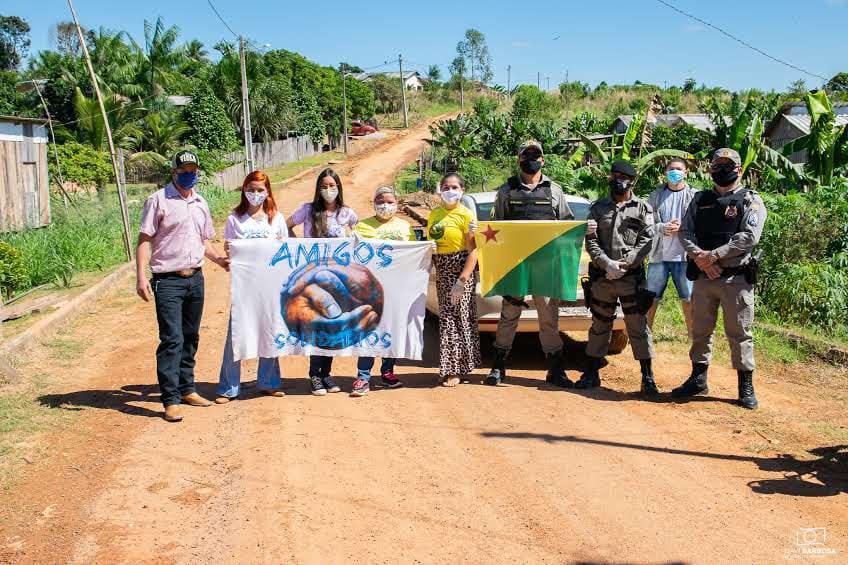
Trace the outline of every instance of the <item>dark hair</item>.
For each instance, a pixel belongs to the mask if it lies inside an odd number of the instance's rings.
[[[239,215],[245,214],[250,206],[245,195],[245,190],[248,185],[253,182],[259,182],[263,183],[267,192],[267,197],[263,204],[263,209],[268,218],[269,224],[277,213],[277,207],[273,195],[270,179],[264,171],[260,170],[256,170],[247,175],[243,182],[241,193],[241,198],[239,204],[234,208],[234,212]]]
[[[673,157],[673,158],[669,160],[665,167],[667,167],[673,163],[678,163],[683,164],[684,168],[688,169],[688,163],[686,159],[679,157]]]
[[[455,172],[451,172],[444,175],[441,179],[439,183],[440,188],[448,178],[454,177],[458,180],[460,187],[465,188],[465,181],[463,177],[459,173]]]
[[[324,178],[329,177],[333,177],[338,189],[337,204],[338,208],[344,207],[342,183],[338,174],[331,168],[325,168],[317,177],[315,190],[312,203],[313,237],[326,237],[327,233],[326,217],[324,213],[327,210],[325,200],[320,196],[321,183]]]

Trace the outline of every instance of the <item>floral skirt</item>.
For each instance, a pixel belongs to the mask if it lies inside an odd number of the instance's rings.
[[[476,301],[473,277],[467,281],[462,299],[457,306],[451,305],[450,292],[464,266],[468,255],[468,251],[446,254],[436,254],[433,258],[436,271],[436,285],[440,313],[439,324],[440,358],[440,377],[466,375],[481,364],[480,344],[476,308]]]

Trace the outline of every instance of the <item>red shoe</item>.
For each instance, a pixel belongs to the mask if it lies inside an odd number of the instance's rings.
[[[390,388],[398,388],[403,386],[403,383],[391,372],[389,372],[381,375],[381,383],[383,387]]]

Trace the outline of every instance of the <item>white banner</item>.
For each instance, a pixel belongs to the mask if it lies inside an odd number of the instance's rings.
[[[370,356],[421,359],[423,344],[423,321],[433,246],[431,242],[373,240],[352,237],[332,239],[290,239],[283,241],[264,239],[244,239],[230,242],[233,356],[235,360],[286,355]]]

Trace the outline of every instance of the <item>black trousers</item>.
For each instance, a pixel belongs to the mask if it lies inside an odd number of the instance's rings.
[[[330,374],[333,358],[332,356],[311,355],[309,363],[309,375],[311,376],[316,375],[322,378],[328,377]]]
[[[161,394],[161,400],[164,406],[180,403],[181,397],[195,392],[194,374],[195,356],[199,341],[199,332],[204,302],[204,278],[201,270],[192,276],[184,278],[177,275],[160,275],[154,274],[152,284],[155,300],[160,342],[156,352],[158,382]]]

